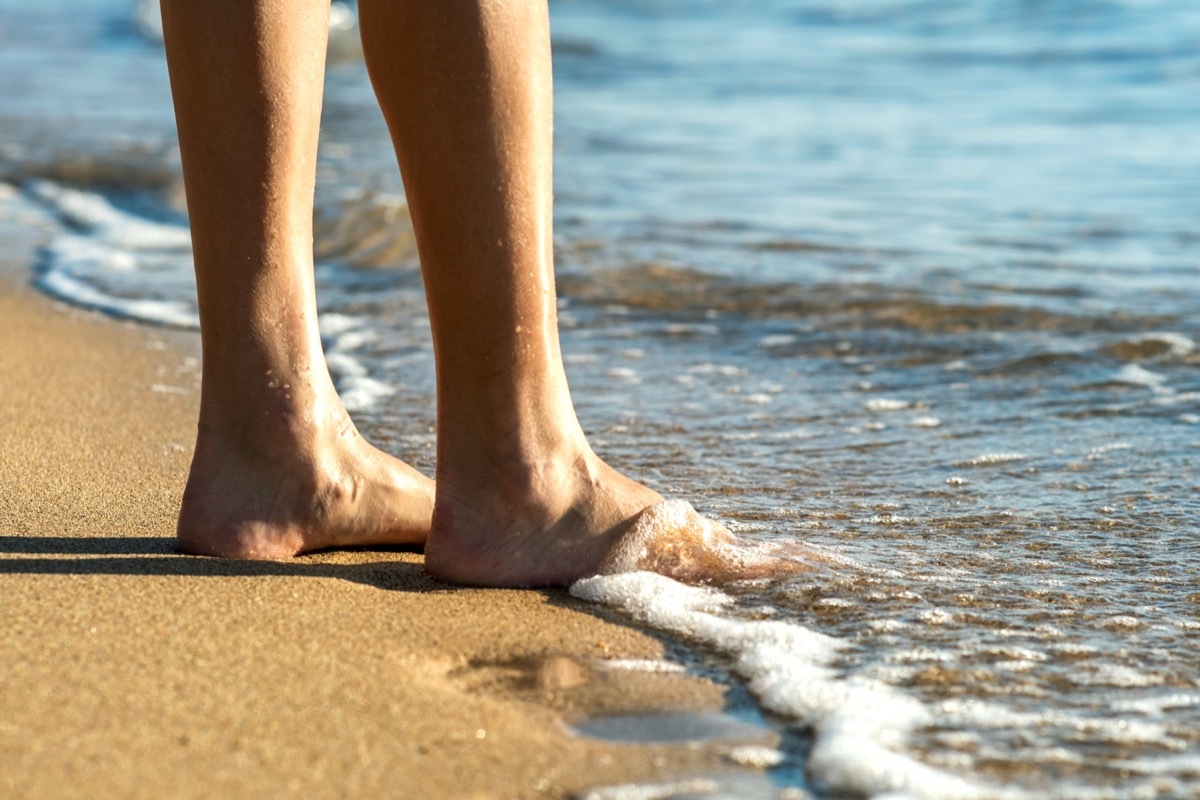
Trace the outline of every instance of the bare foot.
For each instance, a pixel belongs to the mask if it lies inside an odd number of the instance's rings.
[[[383,544],[421,544],[428,535],[433,504],[433,482],[406,464],[379,451],[362,439],[338,402],[330,423],[305,430],[266,442],[261,431],[239,442],[202,425],[183,499],[177,527],[177,548],[183,552],[242,559],[279,559],[322,548]]]
[[[729,583],[748,579],[776,577],[811,568],[812,554],[806,550],[738,539],[720,523],[700,514],[686,501],[662,499],[658,494],[616,472],[589,452],[565,468],[544,468],[518,482],[513,476],[521,471],[508,469],[498,483],[476,482],[474,495],[446,491],[456,483],[440,474],[432,530],[425,551],[427,572],[446,581],[485,586],[539,586],[566,585],[587,576],[649,570],[688,583]],[[507,486],[507,493],[483,487]]]
[[[582,577],[595,574],[618,540],[628,532],[643,510],[663,501],[660,495],[615,471],[588,450],[576,458],[549,459],[540,465],[493,467],[472,475],[469,481],[439,469],[439,485],[431,532],[425,551],[425,568],[433,576],[456,583],[486,586],[538,586],[567,585]]]

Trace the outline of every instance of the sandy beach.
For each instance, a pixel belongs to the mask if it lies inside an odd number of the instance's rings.
[[[714,710],[723,707],[725,688],[696,677],[602,669],[605,658],[661,658],[669,645],[558,592],[463,590],[425,577],[418,552],[330,552],[277,563],[243,563],[178,555],[172,549],[174,515],[188,465],[198,394],[198,339],[194,335],[122,323],[53,303],[26,286],[38,233],[6,228],[0,279],[0,591],[6,621],[0,628],[0,795],[9,798],[343,797],[490,798],[570,796],[590,787],[693,775],[729,768],[716,747],[618,745],[570,735],[568,723],[596,715],[664,710]]]
[[[172,539],[197,421],[199,354],[195,284],[178,135],[158,6],[153,0],[0,2],[0,383],[0,798],[549,797],[600,800],[867,798],[1196,798],[1200,776],[1200,150],[1197,146],[1200,4],[1121,0],[1079,3],[904,1],[549,2],[553,107],[536,149],[554,159],[539,170],[538,259],[554,259],[560,348],[578,417],[594,450],[616,469],[724,524],[753,552],[800,563],[772,575],[694,590],[641,574],[591,580],[568,592],[465,590],[428,579],[420,553],[401,549],[320,553],[278,563],[240,563],[178,555]],[[365,437],[428,474],[435,469],[437,390],[428,306],[407,192],[361,49],[356,2],[332,5],[312,207],[317,315],[331,376]],[[488,225],[487,192],[461,204],[443,179],[430,196],[450,199],[456,252]],[[673,711],[723,712],[696,723],[725,744],[646,745],[664,719],[676,735],[694,719]],[[405,119],[450,108],[424,96],[433,84],[400,75]],[[633,722],[642,744],[601,742],[605,724],[624,712],[660,714]],[[614,660],[667,658],[687,674],[624,670]],[[223,103],[204,116],[219,130],[234,130],[243,104]],[[463,177],[482,148],[459,144],[448,163]],[[458,123],[431,151],[487,133]],[[457,75],[471,65],[440,46],[429,52]],[[246,176],[224,163],[201,170],[205,181]],[[739,748],[734,736],[760,736],[769,747]],[[499,236],[499,253],[531,240]]]

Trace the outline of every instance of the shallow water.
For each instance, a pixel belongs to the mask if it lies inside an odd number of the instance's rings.
[[[808,674],[739,670],[755,635],[738,644],[679,629],[749,681],[820,679],[846,714],[810,704],[780,706],[781,724],[815,736],[808,790],[882,792],[890,775],[916,775],[904,790],[915,796],[1019,792],[1038,797],[1188,797],[1200,783],[1199,625],[1200,295],[1200,145],[1200,6],[1147,0],[1033,2],[908,0],[709,2],[553,2],[557,103],[556,224],[564,349],[580,415],[597,449],[616,464],[756,540],[802,542],[819,556],[819,569],[725,588],[714,608],[718,620],[775,622],[830,639]],[[117,314],[188,326],[194,305],[163,54],[123,1],[21,4],[3,0],[0,67],[14,88],[0,99],[0,179],[17,188],[0,194],[0,213],[46,229],[49,243],[35,269],[44,290]],[[368,435],[428,471],[433,459],[433,365],[419,275],[400,184],[361,63],[345,48],[328,72],[317,218],[322,329],[337,382]],[[870,787],[849,785],[845,764],[890,764],[880,751],[903,758]],[[896,710],[896,725],[860,730],[851,711],[877,702]]]

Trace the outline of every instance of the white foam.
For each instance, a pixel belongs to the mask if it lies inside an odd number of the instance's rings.
[[[1188,708],[1195,708],[1200,707],[1200,694],[1179,692],[1145,698],[1115,700],[1109,704],[1114,711],[1139,713],[1149,715],[1155,715],[1160,714],[1169,709]]]
[[[199,329],[199,320],[197,313],[188,305],[179,301],[122,298],[104,294],[64,271],[51,269],[39,276],[36,282],[38,286],[49,294],[72,304],[122,317],[176,327]]]
[[[940,608],[934,608],[922,612],[919,616],[920,620],[929,625],[943,625],[954,621],[955,616]]]
[[[769,433],[770,437],[775,440],[782,441],[814,438],[818,434],[807,428],[798,427],[788,429],[776,430]]]
[[[784,761],[784,754],[775,748],[758,745],[745,745],[731,748],[728,754],[729,759],[737,764],[761,769],[776,766]]]
[[[579,795],[580,800],[664,800],[678,795],[695,794],[711,794],[719,789],[717,782],[707,779],[697,779],[672,783],[648,785],[627,784],[590,790]]]
[[[715,571],[728,571],[766,562],[766,554],[749,546],[735,545],[733,538],[722,525],[699,514],[685,501],[673,500],[658,504],[642,513],[633,526],[614,546],[598,570],[601,574],[654,570],[678,575],[682,574],[711,575]]]
[[[346,330],[329,337],[323,337],[323,342],[326,349],[342,352],[357,350],[377,340],[378,336],[377,332],[365,327],[365,322],[363,327]]]
[[[339,394],[347,411],[363,411],[376,405],[379,400],[394,393],[395,388],[387,383],[365,376],[347,376],[335,380]]]
[[[334,337],[345,332],[361,328],[364,324],[364,320],[356,316],[339,313],[328,312],[320,315],[318,321],[319,330],[322,337]]]
[[[361,361],[346,353],[332,352],[326,352],[326,361],[331,374],[336,379],[340,377],[362,377],[368,374],[367,368]]]
[[[864,403],[864,407],[867,411],[874,412],[884,412],[902,410],[907,409],[911,407],[911,403],[903,400],[886,398],[874,398]]]
[[[961,467],[988,466],[1007,464],[1026,460],[1029,456],[1023,453],[1010,452],[1006,453],[998,453],[986,454],[964,461],[956,462],[954,466]]]
[[[198,329],[199,317],[195,307],[190,234],[183,225],[155,221],[120,209],[102,194],[65,187],[46,180],[29,183],[27,192],[77,231],[60,233],[43,249],[43,269],[36,282],[43,291],[66,302],[118,316],[166,326]],[[354,412],[370,408],[395,391],[395,387],[370,375],[364,363],[352,354],[376,340],[378,335],[365,318],[340,313],[321,313],[318,320],[329,367],[346,407]],[[173,299],[144,296],[158,292]]]
[[[1163,389],[1167,378],[1160,374],[1152,372],[1137,364],[1126,364],[1111,377],[1111,381],[1129,385],[1142,386],[1158,390]]]
[[[1187,742],[1172,735],[1166,725],[1123,717],[1089,717],[1069,711],[1053,710],[1037,713],[1011,710],[976,699],[966,698],[955,698],[940,702],[934,707],[939,719],[950,724],[988,729],[1004,728],[1032,730],[1049,727],[1068,729],[1095,740],[1117,743],[1151,744],[1181,751]]]
[[[718,326],[711,324],[687,323],[673,323],[666,326],[666,331],[669,335],[678,336],[711,336],[719,334],[720,330]]]
[[[347,314],[322,312],[318,318],[318,326],[321,333],[326,362],[339,394],[348,411],[359,412],[372,408],[382,399],[396,392],[395,386],[371,376],[365,363],[353,353],[378,339],[378,335],[367,318]]]
[[[958,659],[957,655],[953,653],[922,646],[917,646],[910,650],[897,653],[889,657],[888,660],[904,663],[947,663]],[[871,627],[877,630],[884,630],[883,626],[876,626],[873,620]],[[899,623],[900,627],[894,629],[901,629],[908,626],[904,623]]]
[[[1200,753],[1189,753],[1180,755],[1156,758],[1143,758],[1136,761],[1115,761],[1110,763],[1111,767],[1127,770],[1136,774],[1169,776],[1183,774],[1200,774]],[[1167,791],[1169,787],[1163,786],[1164,792],[1146,793],[1146,797],[1157,797],[1186,796],[1185,792],[1176,782],[1172,782],[1179,789],[1175,791]]]
[[[636,383],[640,382],[640,378],[636,370],[628,367],[613,367],[608,369],[606,373],[608,377],[631,383]]]
[[[103,195],[64,187],[49,181],[33,181],[26,187],[30,194],[53,207],[62,217],[75,226],[89,232],[102,233],[105,242],[112,246],[130,249],[190,249],[190,234],[186,228],[176,225],[156,222],[118,209]]]
[[[906,516],[886,513],[871,516],[862,520],[864,524],[896,525],[915,522],[914,518]]]
[[[618,608],[637,621],[676,634],[730,655],[735,668],[764,708],[812,727],[817,734],[807,769],[812,776],[835,791],[877,796],[898,792],[914,798],[967,798],[1000,795],[922,763],[897,750],[913,727],[933,721],[929,709],[884,684],[856,677],[842,678],[834,667],[839,654],[849,646],[845,642],[788,622],[731,619],[720,614],[732,604],[730,597],[711,587],[687,586],[653,572],[627,572],[586,578],[571,586],[573,596]]]
[[[910,625],[904,621],[888,618],[870,620],[867,625],[874,631],[885,633],[895,633],[907,629]]]
[[[697,374],[717,374],[730,377],[737,377],[745,375],[745,370],[731,365],[721,365],[710,363],[702,363],[689,368],[689,372]]]
[[[1106,686],[1124,688],[1141,688],[1162,685],[1165,681],[1164,676],[1133,667],[1111,664],[1102,664],[1094,668],[1090,674],[1082,671],[1076,674],[1075,679],[1080,685],[1097,686]]]
[[[101,194],[63,187],[49,181],[32,181],[26,188],[27,194],[75,230],[58,234],[42,249],[42,270],[35,283],[48,294],[70,303],[122,317],[173,327],[197,328],[199,323],[193,302],[194,290],[191,274],[190,236],[186,227],[147,219],[117,208]]]
[[[1097,460],[1103,457],[1107,453],[1116,451],[1132,449],[1132,444],[1125,442],[1115,442],[1091,448],[1087,456],[1087,460]]]
[[[820,736],[809,758],[809,770],[821,777],[822,782],[844,792],[870,796],[876,798],[923,798],[927,800],[968,800],[972,798],[1003,796],[1000,791],[990,791],[889,750],[873,742],[859,740],[853,736]]]

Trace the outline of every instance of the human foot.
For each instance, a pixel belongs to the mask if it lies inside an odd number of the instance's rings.
[[[433,576],[457,583],[492,586],[533,586],[564,585],[602,570],[647,509],[662,505],[662,496],[614,470],[587,449],[575,459],[550,459],[537,466],[493,468],[489,477],[476,476],[470,483],[440,473],[432,528],[426,548],[425,567]],[[695,561],[686,559],[675,562],[679,573],[693,572]],[[671,574],[670,558],[657,561],[658,568]],[[718,538],[729,534],[719,527]]]
[[[279,559],[322,548],[386,544],[421,544],[428,535],[433,504],[433,482],[408,465],[377,450],[362,439],[338,403],[335,424],[313,426],[302,434],[295,432],[270,446],[231,438],[202,425],[177,525],[177,548],[183,552],[242,559]]]

